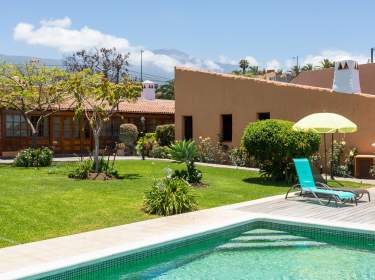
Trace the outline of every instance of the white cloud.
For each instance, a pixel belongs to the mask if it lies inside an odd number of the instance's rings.
[[[14,30],[13,36],[15,40],[24,42],[30,45],[43,46],[53,48],[63,53],[69,53],[84,49],[99,48],[105,47],[108,48],[116,47],[120,52],[130,52],[131,55],[129,59],[131,64],[140,64],[139,57],[140,50],[145,48],[138,46],[132,46],[126,38],[103,33],[99,31],[86,26],[79,29],[74,29],[70,28],[72,23],[70,18],[66,17],[61,19],[52,19],[40,21],[40,25],[36,27],[32,24],[22,22],[17,24]],[[149,50],[145,50],[143,54],[143,60],[145,65],[149,64],[162,70],[168,73],[172,73],[175,66],[182,66],[200,68],[217,71],[222,71],[221,67],[213,61],[208,59],[204,59],[190,58],[189,61],[182,61],[164,54],[156,54]]]
[[[230,59],[227,57],[223,55],[220,55],[219,58],[219,63],[231,65],[237,65],[238,63],[238,61],[231,59]]]
[[[275,59],[274,59],[270,61],[268,61],[265,65],[265,69],[268,70],[277,70],[281,69],[281,65],[279,61]]]
[[[259,65],[258,61],[252,56],[246,56],[245,58],[249,63],[251,66],[258,65]]]
[[[58,27],[67,28],[71,26],[71,20],[69,17],[65,17],[61,19],[57,19],[41,20],[40,23],[43,26]]]
[[[360,63],[367,63],[369,58],[365,55],[361,54],[353,54],[349,52],[341,50],[324,50],[317,54],[311,54],[306,56],[303,61],[303,64],[312,64],[315,66],[320,66],[320,62],[324,59],[328,59],[332,61],[337,61],[351,59],[351,60],[355,60]]]

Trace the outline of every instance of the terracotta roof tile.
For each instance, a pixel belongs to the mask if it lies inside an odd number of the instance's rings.
[[[140,98],[134,102],[122,102],[119,106],[119,112],[132,113],[157,114],[175,114],[175,100],[164,100],[162,99],[148,100]],[[71,110],[72,101],[66,100],[60,107],[61,110]]]

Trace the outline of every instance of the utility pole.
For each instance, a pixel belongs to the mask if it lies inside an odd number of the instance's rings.
[[[141,82],[143,82],[143,58],[142,55],[143,57],[143,52],[145,51],[141,50],[141,67],[140,72],[141,78]]]
[[[296,59],[296,65],[298,69],[299,67],[299,56],[296,56],[291,58]]]
[[[371,63],[374,63],[374,49],[372,46],[371,51]]]

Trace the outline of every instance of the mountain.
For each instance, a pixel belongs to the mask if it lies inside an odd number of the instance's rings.
[[[174,49],[157,49],[151,51],[155,54],[168,56],[172,58],[177,61],[177,65],[186,65],[199,68],[205,68],[205,60],[198,58],[192,56],[182,51]],[[163,83],[169,80],[174,78],[173,69],[166,70],[154,63],[144,61],[143,66],[143,78],[145,79],[152,80],[158,83]],[[34,59],[38,59],[41,63],[50,66],[55,66],[59,67],[63,65],[63,59],[36,58],[38,57],[25,56],[7,55],[0,54],[0,63],[2,62],[20,64],[24,64],[29,61]],[[214,70],[217,71],[226,72],[230,72],[238,68],[238,65],[225,64],[217,62],[213,62],[220,68]],[[140,78],[140,65],[129,65],[129,74],[134,77]]]
[[[25,64],[25,63],[35,59],[39,60],[42,64],[54,66],[62,66],[62,60],[60,59],[39,58],[38,57],[24,56],[4,55],[0,54],[0,62],[3,62],[17,64]]]

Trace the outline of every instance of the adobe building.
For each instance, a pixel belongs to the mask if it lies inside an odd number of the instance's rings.
[[[101,149],[105,147],[119,141],[119,128],[122,123],[132,123],[137,125],[139,131],[143,130],[141,119],[144,118],[144,128],[145,132],[154,132],[157,125],[174,123],[174,100],[169,100],[155,99],[155,91],[156,87],[154,83],[150,81],[144,81],[141,96],[136,102],[124,102],[120,104],[117,112],[104,126],[101,137]],[[73,119],[74,113],[70,107],[62,105],[60,111],[47,118],[39,128],[37,143],[40,146],[46,146],[52,148],[56,154],[67,154],[85,152],[92,150],[93,144],[93,140],[87,120],[84,119],[78,120]],[[20,150],[30,146],[31,144],[31,134],[25,120],[18,111],[0,110],[0,152],[2,157],[12,157]]]
[[[279,82],[245,77],[234,75],[194,70],[186,68],[175,68],[175,96],[176,100],[175,111],[176,139],[196,139],[200,136],[216,139],[220,136],[226,145],[233,146],[239,146],[244,129],[251,122],[268,118],[288,120],[295,122],[309,114],[321,112],[329,112],[341,114],[351,120],[358,125],[358,132],[344,135],[348,148],[357,147],[360,154],[372,155],[374,151],[372,145],[375,141],[375,95],[362,92],[359,77],[358,64],[354,61],[345,61],[336,63],[335,68],[331,70],[333,74],[331,86],[326,88],[314,86]],[[368,174],[368,161],[364,172]]]

